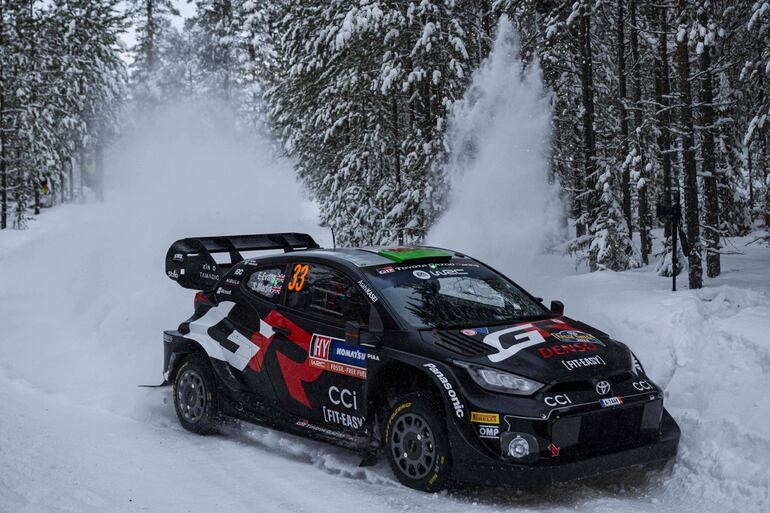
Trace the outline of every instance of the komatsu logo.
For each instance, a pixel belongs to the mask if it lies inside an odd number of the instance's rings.
[[[448,380],[435,364],[431,363],[428,363],[423,366],[428,368],[442,384],[449,398],[456,415],[459,419],[464,417],[464,407],[458,395],[453,388],[452,384]]]

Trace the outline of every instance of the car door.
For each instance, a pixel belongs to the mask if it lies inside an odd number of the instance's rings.
[[[285,278],[286,264],[273,262],[249,262],[233,272],[232,285],[239,284],[240,298],[230,312],[228,318],[239,331],[247,336],[251,351],[249,361],[241,370],[243,380],[260,401],[266,405],[275,402],[274,388],[265,369],[265,361],[271,358],[271,343],[276,334],[269,323],[277,313],[285,286]],[[228,278],[224,285],[229,284],[232,279]]]
[[[278,402],[285,411],[300,418],[325,424],[330,428],[356,432],[365,430],[366,385],[368,353],[370,349],[361,345],[349,346],[345,343],[345,321],[357,321],[363,325],[368,322],[370,303],[355,283],[339,269],[319,263],[298,261],[291,263],[286,274],[285,307],[280,310],[285,320],[279,328],[283,332],[278,335],[290,344],[283,343],[277,350],[276,364],[268,367]]]

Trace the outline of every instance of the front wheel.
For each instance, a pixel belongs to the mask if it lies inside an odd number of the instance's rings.
[[[219,422],[217,405],[216,382],[212,369],[207,359],[201,355],[193,354],[185,359],[176,374],[173,385],[174,404],[179,421],[186,430],[205,435],[215,433],[218,427]]]
[[[407,395],[398,400],[390,411],[384,432],[384,439],[388,460],[395,475],[402,484],[415,489],[428,492],[435,492],[445,489],[448,483],[451,469],[450,449],[445,425],[439,413],[441,408],[425,395],[417,393]]]

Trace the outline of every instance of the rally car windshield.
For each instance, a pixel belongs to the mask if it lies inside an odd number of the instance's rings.
[[[543,306],[532,300],[526,293],[498,274],[476,263],[460,262],[451,262],[429,265],[387,266],[370,269],[370,277],[383,297],[407,323],[418,329],[437,328],[442,329],[468,327],[478,327],[547,317],[548,313]]]

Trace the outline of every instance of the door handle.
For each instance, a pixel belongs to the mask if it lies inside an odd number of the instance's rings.
[[[287,328],[279,326],[273,326],[272,329],[273,332],[282,335],[288,338],[291,334],[291,330]]]

